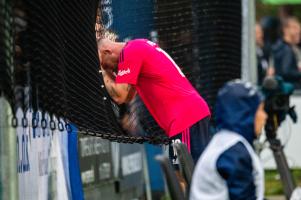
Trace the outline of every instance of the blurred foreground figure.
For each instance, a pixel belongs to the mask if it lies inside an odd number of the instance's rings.
[[[223,200],[230,199],[235,200],[258,199],[263,199],[264,191],[264,174],[262,166],[258,157],[253,149],[253,141],[260,133],[265,124],[268,115],[265,113],[262,95],[249,83],[244,83],[239,80],[229,82],[219,91],[215,109],[217,128],[220,130],[215,134],[199,160],[194,171],[191,187],[190,200],[202,199],[211,200]]]

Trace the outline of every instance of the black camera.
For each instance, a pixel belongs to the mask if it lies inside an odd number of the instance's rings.
[[[265,128],[266,130],[267,138],[272,137],[272,138],[276,137],[276,131],[279,126],[284,119],[288,114],[295,124],[297,120],[297,116],[293,106],[290,106],[290,97],[293,93],[295,87],[290,83],[284,82],[282,78],[278,76],[271,76],[264,79],[262,87],[262,91],[265,97],[265,110],[268,114],[268,118],[267,123]]]

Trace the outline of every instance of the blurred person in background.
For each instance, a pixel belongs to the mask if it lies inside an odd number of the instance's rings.
[[[227,199],[236,200],[256,199],[261,200],[264,194],[264,175],[263,168],[258,157],[253,148],[253,142],[260,134],[267,120],[267,115],[264,110],[263,96],[249,83],[245,83],[238,80],[227,82],[218,92],[217,101],[215,108],[216,123],[219,131],[214,135],[207,147],[201,156],[195,168],[192,180],[190,194],[190,200],[223,200]]]
[[[258,84],[261,85],[263,80],[266,76],[269,76],[274,74],[274,68],[269,66],[270,54],[269,50],[267,48],[264,43],[264,36],[262,26],[258,23],[256,23],[255,28],[255,32],[256,50],[257,64],[258,80]]]
[[[268,52],[271,53],[272,46],[276,43],[281,36],[280,35],[280,22],[279,18],[272,16],[264,16],[260,21],[260,26],[261,26],[263,31],[264,45]]]
[[[278,40],[276,44],[272,47],[273,62],[274,68],[275,66],[275,71],[276,75],[283,77],[284,81],[290,82],[294,84],[296,88],[301,88],[301,53],[300,48],[298,45],[300,42],[301,31],[300,24],[299,20],[295,17],[288,17],[282,21],[282,38]]]

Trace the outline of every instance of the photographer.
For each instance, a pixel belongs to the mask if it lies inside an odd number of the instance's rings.
[[[253,150],[253,141],[260,133],[266,122],[267,116],[264,110],[263,99],[261,95],[250,83],[245,83],[238,80],[229,82],[220,90],[218,94],[215,112],[217,127],[220,131],[215,134],[211,141],[200,158],[195,168],[192,181],[190,197],[191,200],[204,199],[208,200],[212,199],[217,200],[231,199],[235,200],[256,199],[263,199],[264,191],[264,173],[258,157]]]

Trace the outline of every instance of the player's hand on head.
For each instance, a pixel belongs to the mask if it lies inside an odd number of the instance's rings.
[[[108,68],[106,69],[104,69],[101,65],[100,69],[101,67],[101,74],[102,72],[103,76],[108,75],[110,78],[115,79],[116,78],[116,74],[113,70]]]

